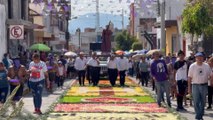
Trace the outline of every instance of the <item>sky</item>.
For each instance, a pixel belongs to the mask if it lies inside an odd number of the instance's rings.
[[[122,14],[122,8],[124,11],[124,15],[127,16],[129,15],[129,5],[135,1],[133,0],[99,0],[99,9],[100,13],[106,13],[116,15]],[[71,0],[71,12],[72,10],[71,16],[73,17],[86,14],[89,13],[95,13],[96,11],[96,0]]]
[[[100,22],[100,27],[103,27],[109,23],[109,21],[112,21],[115,27],[122,29],[122,14],[124,17],[124,26],[127,26],[129,22],[128,19],[130,12],[129,5],[135,1],[133,0],[99,0],[99,4]],[[75,32],[75,31],[79,26],[82,30],[83,29],[86,27],[91,27],[95,28],[96,24],[96,0],[71,0],[71,19],[69,23],[69,29],[71,33]],[[77,16],[77,20],[76,18]]]
[[[147,5],[151,4],[151,3],[156,0],[99,0],[99,4],[100,22],[100,27],[105,27],[105,25],[109,23],[110,19],[114,24],[114,26],[120,29],[122,28],[122,16],[124,16],[124,25],[125,27],[129,24],[130,8],[129,9],[130,4],[135,2],[138,7],[143,9],[144,12],[143,14],[142,12],[135,13],[134,12],[135,16],[139,16],[144,15],[144,13],[147,13],[150,15],[155,16],[148,8]],[[96,24],[96,0],[71,0],[71,18],[69,26],[69,31],[72,33],[79,27],[83,29],[83,28],[87,27],[91,27],[95,28]]]

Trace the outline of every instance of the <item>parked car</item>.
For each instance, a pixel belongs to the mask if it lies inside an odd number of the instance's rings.
[[[100,65],[100,77],[105,77],[103,78],[108,77],[108,73],[107,62],[108,56],[100,56],[99,59],[100,63],[99,67]]]

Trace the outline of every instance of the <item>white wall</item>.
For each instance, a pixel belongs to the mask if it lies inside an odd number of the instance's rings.
[[[0,27],[1,25],[0,34],[0,49],[1,47],[0,54],[0,62],[2,60],[4,52],[5,54],[7,50],[6,32],[6,10],[4,5],[0,4],[0,17],[1,15],[0,22]]]
[[[177,18],[177,16],[181,16],[182,13],[185,7],[186,1],[187,0],[166,0],[166,6],[165,10],[166,12],[165,19],[168,20],[176,20]]]
[[[80,37],[80,44],[81,50],[87,52],[85,51],[89,51],[90,47],[90,43],[95,42],[96,40],[97,33],[95,32],[81,32]],[[70,44],[74,45],[77,49],[79,46],[79,35],[77,31],[76,34],[72,35],[71,36],[71,40]]]

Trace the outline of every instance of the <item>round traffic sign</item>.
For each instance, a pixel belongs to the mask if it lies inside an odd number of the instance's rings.
[[[19,38],[23,35],[23,29],[19,26],[13,26],[11,29],[10,34],[11,32],[11,36],[18,39]]]

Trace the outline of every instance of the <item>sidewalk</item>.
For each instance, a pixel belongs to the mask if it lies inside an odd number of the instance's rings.
[[[70,88],[71,84],[74,84],[72,83],[76,80],[71,79],[73,80],[69,79],[66,79],[64,83],[64,87],[63,88],[65,89],[56,89],[56,85],[54,85],[53,89],[53,93],[51,94],[45,89],[43,90],[42,103],[41,111],[44,113],[47,112],[47,111],[52,104],[63,94],[63,92]],[[34,110],[33,99],[31,91],[28,95],[25,95],[23,99],[24,105],[23,109],[28,112],[33,113]]]
[[[195,116],[194,107],[192,106],[187,105],[189,106],[184,106],[187,110],[188,111],[180,112],[176,112],[178,113],[183,117],[189,120],[194,120],[195,118]],[[213,120],[213,109],[211,110],[205,110],[205,114],[203,118],[205,120]],[[150,86],[148,87],[143,87],[151,93],[151,94],[155,95],[155,93],[156,92],[152,91],[152,87]],[[177,110],[175,110],[177,106],[175,105],[177,105],[176,101],[171,99],[172,104],[172,108],[173,108],[175,112]],[[131,79],[137,82],[135,77],[128,77]]]

